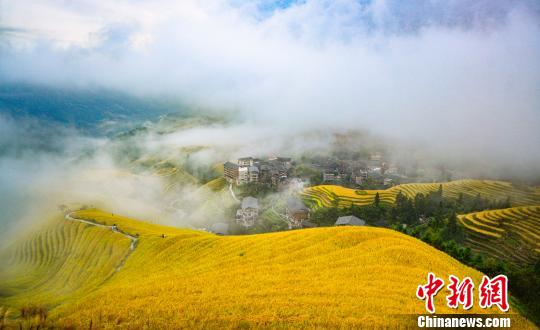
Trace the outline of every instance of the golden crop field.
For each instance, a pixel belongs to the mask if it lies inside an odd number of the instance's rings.
[[[224,329],[257,327],[288,328],[391,328],[401,324],[408,314],[425,313],[424,302],[417,299],[415,293],[417,286],[425,283],[429,271],[447,280],[450,273],[460,277],[470,276],[479,284],[482,274],[416,239],[388,229],[368,227],[341,227],[319,228],[246,236],[218,236],[205,232],[172,228],[146,223],[96,210],[74,212],[73,217],[87,219],[104,224],[117,224],[121,230],[139,237],[136,247],[118,272],[115,266],[129,249],[129,239],[107,229],[60,219],[9,250],[9,265],[20,265],[19,270],[36,276],[13,282],[8,278],[22,276],[15,271],[7,272],[0,283],[0,305],[15,307],[37,301],[50,309],[49,325],[85,328],[174,329],[215,328]],[[450,310],[445,306],[445,293],[441,292],[435,299],[438,313],[463,313],[462,309]],[[530,324],[513,313],[512,325],[533,328]],[[497,308],[482,310],[476,305],[465,313],[499,313]],[[417,325],[413,316],[411,326]],[[11,320],[15,326],[19,320]]]
[[[23,239],[21,243],[2,254],[0,277],[0,304],[20,306],[27,303],[54,305],[65,302],[67,298],[80,296],[90,292],[100,285],[113,274],[116,268],[127,254],[130,243],[128,238],[103,229],[78,222],[67,222],[67,220],[60,220],[48,224],[39,231]]]
[[[227,185],[227,181],[224,177],[220,177],[212,180],[203,185],[201,188],[206,188],[211,190],[212,191],[220,191],[224,189]]]
[[[166,181],[165,192],[170,192],[175,190],[173,189],[180,187],[185,184],[197,185],[199,183],[198,179],[181,166],[174,161],[169,159],[162,159],[155,156],[149,155],[136,160],[131,163],[131,168],[135,173],[142,169],[150,171],[154,176],[159,177]]]
[[[466,228],[467,236],[466,244],[471,247],[472,250],[492,256],[496,258],[521,263],[534,263],[540,256],[540,206],[528,206],[478,212],[459,216],[460,223]]]
[[[337,198],[341,207],[347,207],[353,204],[361,206],[372,204],[376,194],[378,192],[382,203],[393,203],[397,194],[401,192],[407,196],[413,198],[416,194],[421,193],[425,194],[438,190],[441,184],[443,188],[443,196],[449,198],[458,198],[460,193],[467,197],[476,197],[479,193],[481,197],[489,199],[502,201],[510,197],[512,206],[534,205],[540,203],[540,195],[533,189],[528,190],[523,188],[514,187],[510,182],[483,180],[458,180],[444,183],[415,183],[397,185],[385,190],[357,190],[334,185],[321,185],[306,188],[302,193],[303,198],[309,203],[317,207],[330,207]]]

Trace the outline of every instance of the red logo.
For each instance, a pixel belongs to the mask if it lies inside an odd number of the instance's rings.
[[[428,283],[422,286],[422,285],[418,286],[416,294],[417,297],[422,300],[426,300],[426,310],[431,313],[435,313],[434,298],[437,294],[444,286],[444,282],[441,278],[437,278],[431,271],[428,275]]]
[[[446,298],[447,302],[447,306],[451,308],[457,308],[459,304],[463,305],[464,310],[470,309],[473,305],[473,294],[474,284],[471,278],[467,276],[461,283],[458,278],[453,275],[449,276],[450,283],[446,288],[451,292]]]
[[[499,275],[490,280],[487,276],[483,276],[483,278],[479,288],[480,302],[480,307],[487,308],[496,305],[503,311],[507,312],[509,308],[508,301],[507,293],[508,287],[508,278],[504,275]]]
[[[508,297],[508,278],[504,275],[499,275],[491,279],[484,275],[481,283],[479,287],[479,306],[482,308],[488,308],[494,305],[498,306],[500,310],[505,312],[509,310]],[[471,308],[474,303],[474,281],[469,277],[465,277],[462,281],[454,275],[449,275],[449,283],[446,288],[450,292],[446,297],[447,307],[456,309],[460,304],[466,310]],[[419,285],[416,292],[416,296],[421,300],[425,300],[426,310],[430,313],[435,313],[434,298],[444,286],[444,280],[435,276],[431,271],[427,277],[427,283],[424,285]]]

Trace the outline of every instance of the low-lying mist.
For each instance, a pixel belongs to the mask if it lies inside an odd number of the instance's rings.
[[[540,11],[536,2],[477,1],[471,2],[332,1],[318,0],[250,4],[233,1],[118,1],[113,6],[104,1],[82,1],[76,4],[44,0],[30,2],[11,2],[0,14],[0,83],[41,87],[27,90],[1,88],[0,113],[0,223],[1,229],[26,227],[56,212],[58,204],[94,205],[115,212],[169,224],[198,227],[228,217],[217,206],[220,194],[201,187],[218,164],[244,156],[265,157],[273,154],[296,158],[306,155],[328,157],[340,152],[383,152],[387,161],[429,169],[450,168],[454,179],[467,177],[518,180],[537,185],[540,177],[540,99],[537,87],[540,83]],[[168,117],[143,124],[134,123],[165,113],[171,99],[171,113],[176,100],[189,109],[193,118],[176,121]],[[114,137],[91,133],[104,127],[110,135],[132,126],[140,127]],[[135,100],[139,97],[154,100],[156,105]],[[196,109],[203,109],[215,119],[211,120]],[[53,103],[40,101],[43,94]],[[65,120],[48,121],[48,117]]]
[[[85,1],[67,6],[64,2],[42,0],[34,2],[11,2],[0,17],[0,81],[33,83],[62,88],[88,88],[97,86],[155,98],[177,98],[195,107],[237,111],[270,136],[285,132],[362,129],[411,144],[422,144],[452,161],[485,163],[485,167],[518,167],[517,173],[534,174],[539,162],[540,99],[537,86],[540,82],[540,10],[536,1],[426,1],[414,2],[392,1],[319,0],[275,2],[250,4],[236,1],[120,1],[113,6],[104,1]]]
[[[76,130],[46,121],[26,118],[16,119],[2,115],[0,119],[0,225],[3,233],[23,231],[60,214],[58,206],[63,204],[74,207],[92,206],[139,219],[183,227],[203,228],[212,223],[228,220],[227,208],[235,204],[227,197],[228,191],[214,191],[202,187],[206,182],[196,177],[198,171],[207,171],[226,161],[248,156],[254,157],[285,156],[299,159],[304,156],[330,157],[340,152],[383,151],[388,161],[404,164],[416,163],[425,168],[435,168],[442,165],[456,173],[454,179],[463,178],[518,179],[533,183],[539,178],[539,167],[531,167],[526,171],[517,166],[509,168],[498,163],[458,157],[415,143],[409,143],[360,130],[332,129],[313,129],[269,126],[261,126],[237,116],[224,120],[205,115],[186,118],[164,117],[113,137],[90,137]]]

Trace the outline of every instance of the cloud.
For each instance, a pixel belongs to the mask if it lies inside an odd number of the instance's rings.
[[[8,238],[15,239],[20,231],[25,232],[27,228],[37,225],[59,215],[58,206],[64,203],[70,206],[91,205],[100,207],[106,210],[141,219],[182,226],[203,221],[186,216],[179,217],[178,212],[174,213],[168,210],[170,201],[175,195],[165,196],[166,183],[163,178],[145,172],[137,174],[130,172],[128,167],[117,160],[123,156],[116,154],[109,139],[88,137],[73,129],[68,129],[57,124],[26,118],[13,119],[0,113],[0,211],[0,245],[9,243]],[[204,192],[197,193],[195,187],[187,184],[176,192],[192,196],[192,199],[201,200]],[[196,209],[196,204],[192,201],[191,208]]]
[[[2,37],[0,76],[7,80],[25,81],[64,86],[101,86],[123,90],[140,95],[168,95],[198,106],[240,111],[255,123],[294,130],[300,128],[366,128],[396,139],[425,143],[435,150],[458,157],[534,166],[540,157],[538,150],[540,119],[540,73],[539,6],[537,2],[479,1],[326,1],[320,0],[248,3],[239,1],[80,1],[76,3],[48,0],[33,1],[4,1],[1,26],[11,29],[26,29],[25,38],[11,34]]]

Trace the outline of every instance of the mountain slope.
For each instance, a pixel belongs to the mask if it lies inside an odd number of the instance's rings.
[[[58,325],[88,328],[91,323],[94,327],[155,328],[246,328],[252,326],[299,328],[371,327],[380,326],[390,327],[404,320],[399,314],[424,313],[424,303],[415,297],[416,286],[425,282],[427,273],[431,271],[443,278],[453,274],[459,277],[471,276],[478,284],[482,275],[478,272],[461,264],[447,255],[411,237],[387,229],[363,227],[350,228],[321,228],[248,236],[218,236],[204,232],[178,229],[141,222],[96,210],[74,212],[73,217],[110,225],[115,224],[123,231],[139,237],[137,246],[120,270],[88,294],[68,297],[50,313],[51,321]],[[437,312],[458,313],[445,307],[444,294],[439,294],[436,299]],[[81,259],[91,264],[103,258],[94,246],[94,253]],[[50,260],[51,256],[34,249],[31,258],[38,260]],[[0,298],[0,304],[23,301],[16,296]],[[58,229],[80,225],[63,220],[56,224]],[[482,310],[474,306],[470,313],[498,313],[496,309]],[[43,304],[49,299],[58,302],[57,298],[38,293]],[[121,235],[112,234],[127,247]],[[83,245],[86,240],[81,235],[77,241]],[[519,322],[514,314],[513,325]],[[94,228],[111,234],[110,230]],[[54,277],[64,275],[58,272]]]
[[[122,125],[128,123],[139,123],[159,116],[163,114],[179,111],[186,111],[185,107],[175,102],[170,102],[155,98],[139,98],[118,91],[102,89],[57,88],[40,85],[3,83],[0,86],[0,112],[5,112],[16,118],[24,118],[28,117],[71,125],[95,133],[104,128],[109,128],[111,122],[116,122],[118,127],[114,130],[118,132],[119,127],[126,128],[132,125]]]
[[[459,216],[459,220],[465,229],[467,234],[466,244],[474,250],[499,259],[510,261],[520,264],[525,263],[535,263],[540,257],[540,206],[531,206],[527,207],[518,207],[496,210],[492,210],[477,212]]]
[[[19,244],[6,251],[2,255],[0,278],[0,304],[19,306],[30,303],[54,306],[71,298],[86,294],[98,287],[108,278],[114,274],[116,268],[126,256],[129,250],[130,240],[122,236],[106,230],[78,222],[72,222],[65,220],[59,220],[48,224],[39,231],[29,236]]]
[[[497,201],[503,201],[510,197],[512,206],[534,205],[540,203],[540,196],[536,191],[523,189],[514,186],[509,182],[485,180],[458,180],[444,183],[421,183],[401,184],[385,190],[357,190],[334,185],[321,185],[307,188],[301,193],[305,200],[317,207],[326,207],[331,206],[336,199],[339,199],[339,205],[345,207],[350,206],[350,203],[361,206],[373,203],[376,193],[379,193],[382,202],[393,203],[397,194],[400,192],[412,199],[418,193],[428,194],[426,193],[437,191],[442,184],[443,190],[443,196],[449,198],[458,198],[461,193],[466,197],[476,197],[479,193],[481,197]]]

